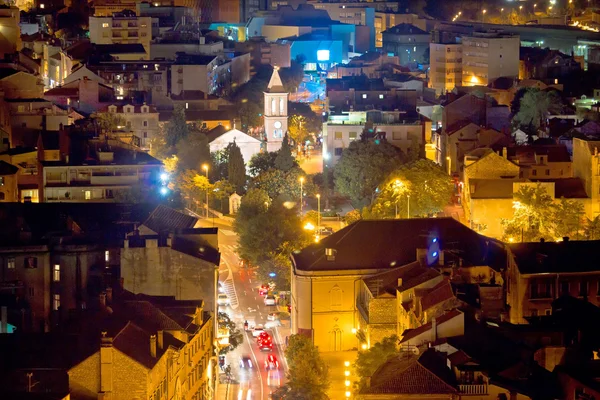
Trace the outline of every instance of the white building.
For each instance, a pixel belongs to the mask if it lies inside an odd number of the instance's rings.
[[[489,33],[482,33],[478,32],[468,37],[463,37],[462,42],[462,86],[486,86],[494,80],[500,77],[510,77],[517,78],[519,74],[520,36],[502,34],[493,32]]]
[[[122,106],[110,105],[97,114],[108,113],[117,115],[123,119],[126,125],[122,127],[117,127],[118,131],[130,132],[135,138],[135,145],[139,146],[143,151],[150,151],[150,142],[159,132],[159,114],[154,107],[144,104],[143,106],[127,104]]]
[[[89,17],[89,33],[91,43],[98,44],[143,44],[146,54],[146,59],[149,59],[150,49],[150,44],[152,37],[152,18],[148,17],[139,17],[132,13],[124,11],[120,13],[116,13],[111,17]]]
[[[268,85],[267,89],[264,93],[264,126],[268,152],[280,150],[284,135],[288,129],[288,98],[289,94],[285,91],[277,68],[275,68]]]
[[[218,128],[208,133],[209,147],[211,153],[223,150],[230,144],[234,142],[239,147],[244,160],[246,167],[251,158],[256,154],[260,153],[261,149],[261,141],[242,132],[234,128],[234,129],[221,133],[224,131]]]

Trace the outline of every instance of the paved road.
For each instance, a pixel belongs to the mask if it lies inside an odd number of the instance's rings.
[[[268,329],[274,341],[273,351],[269,352],[263,352],[259,350],[255,340],[250,333],[245,333],[244,343],[235,350],[227,354],[226,363],[231,365],[234,384],[230,385],[221,385],[219,389],[219,399],[234,400],[266,400],[270,398],[270,393],[280,385],[285,383],[286,364],[282,347],[284,338],[278,329]],[[223,223],[216,219],[213,225],[219,228],[219,248],[221,252],[221,264],[219,268],[219,279],[230,299],[231,305],[227,307],[220,307],[220,311],[227,312],[232,320],[243,330],[243,325],[245,320],[264,325],[267,321],[268,313],[276,311],[276,307],[264,305],[263,300],[258,293],[259,282],[255,279],[255,272],[250,270],[239,267],[239,259],[235,251],[237,246],[237,236],[231,226]],[[267,371],[264,366],[264,362],[268,354],[274,354],[279,361],[281,368],[277,371]],[[249,356],[253,362],[253,369],[241,369],[239,363],[242,356]],[[214,222],[210,219],[206,221],[202,220],[202,226],[212,227]]]

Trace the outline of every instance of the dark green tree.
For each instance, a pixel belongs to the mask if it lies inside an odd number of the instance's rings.
[[[394,170],[403,164],[405,157],[401,150],[384,140],[377,144],[373,141],[354,141],[344,151],[334,170],[334,177],[335,187],[339,193],[350,198],[356,206],[371,204],[375,198],[377,188],[388,176]]]
[[[597,216],[592,219],[586,218],[586,222],[584,230],[586,240],[598,240],[599,237],[600,239],[600,216]]]
[[[514,200],[513,205],[513,217],[509,219],[503,219],[501,222],[504,229],[504,233],[503,240],[511,242],[514,241],[522,241],[526,242],[537,241],[541,238],[549,240],[555,240],[552,227],[554,211],[555,206],[552,198],[548,193],[545,187],[539,183],[536,185],[522,185],[519,189],[513,196]]]
[[[270,203],[270,199],[267,193],[260,189],[254,188],[250,188],[243,197],[235,219],[234,226],[234,230],[243,230],[246,226],[249,220],[256,217],[261,214],[265,213]]]
[[[246,173],[245,166],[242,154],[240,149],[234,141],[228,147],[228,180],[235,188],[237,193],[240,194],[244,193],[246,182]]]
[[[328,367],[320,356],[318,349],[312,342],[312,340],[302,335],[291,335],[289,338],[289,344],[285,351],[285,355],[289,366],[286,385],[276,391],[273,395],[273,399],[306,400],[324,400],[328,399],[326,392],[330,384]]]
[[[368,378],[372,377],[376,370],[387,361],[390,357],[399,355],[397,347],[399,340],[398,336],[393,335],[385,338],[370,347],[368,350],[360,350],[354,365],[357,374],[360,379],[359,382],[359,389],[365,387]]]
[[[178,160],[177,166],[180,171],[191,169],[205,173],[202,166],[205,164],[209,166],[209,171],[212,170],[212,159],[207,136],[203,133],[198,131],[194,131],[187,136],[185,140],[180,140],[175,147]]]
[[[234,321],[231,320],[228,314],[223,312],[218,312],[218,328],[228,330],[229,336],[229,345],[225,347],[220,350],[220,354],[223,355],[237,348],[241,344],[243,343],[243,334],[237,327]]]
[[[519,103],[519,110],[513,118],[513,125],[522,129],[527,132],[535,133],[540,129],[545,130],[547,125],[547,119],[550,112],[560,113],[565,109],[560,95],[555,91],[544,91],[537,89],[529,89],[523,96]]]
[[[300,195],[300,177],[305,176],[304,172],[297,166],[286,172],[276,169],[272,169],[260,174],[252,180],[252,186],[263,190],[273,199],[277,198],[286,201],[299,201]],[[306,196],[312,196],[315,190],[313,185],[310,179],[306,179],[303,186],[303,190]]]
[[[172,116],[167,125],[166,130],[166,134],[165,141],[168,147],[172,147],[177,145],[179,141],[187,137],[189,133],[189,129],[186,120],[185,111],[184,106],[180,105],[176,105],[173,111]]]
[[[292,169],[296,164],[296,163],[292,154],[291,145],[290,147],[289,139],[287,131],[282,141],[282,145],[278,152],[277,156],[275,160],[275,168],[280,170],[286,172]]]
[[[257,176],[262,173],[275,168],[275,160],[278,154],[277,152],[263,152],[256,154],[250,159],[249,164],[249,172],[251,176]]]
[[[585,213],[584,208],[582,203],[576,200],[570,200],[562,198],[555,205],[554,209],[553,226],[553,231],[554,235],[557,239],[567,237],[574,240],[580,239],[580,231],[583,225],[582,220]]]

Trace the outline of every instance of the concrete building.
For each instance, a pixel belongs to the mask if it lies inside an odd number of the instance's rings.
[[[392,53],[400,58],[401,65],[405,65],[411,63],[422,63],[426,52],[429,47],[430,39],[430,34],[412,25],[403,23],[386,30],[382,32],[383,52]]]
[[[109,17],[90,17],[89,22],[90,42],[96,44],[142,44],[146,52],[145,60],[149,58],[150,50],[150,43],[152,39],[152,19],[149,17],[137,17],[134,12],[126,12],[116,13]]]
[[[142,150],[149,151],[151,140],[159,134],[159,114],[153,106],[145,105],[135,105],[127,104],[120,106],[112,104],[99,111],[96,115],[108,113],[122,119],[125,124],[122,128],[117,127],[117,131],[130,132],[136,138],[135,142]]]
[[[0,9],[0,56],[3,57],[9,54],[15,53],[21,50],[22,46],[20,27],[20,15],[19,8],[12,6],[5,6]]]
[[[493,33],[480,33],[476,32],[469,36],[462,37],[462,71],[463,75],[462,82],[462,86],[486,86],[495,79],[502,77],[517,78],[519,74],[519,60],[520,40],[519,36],[507,34]]]
[[[264,38],[252,37],[248,41],[235,43],[235,49],[236,51],[250,54],[251,75],[255,74],[257,69],[264,65],[270,65],[274,67],[285,68],[289,68],[291,64],[290,48],[290,44],[267,42]]]
[[[0,74],[0,86],[4,92],[4,99],[37,99],[42,98],[44,90],[43,81],[38,77],[32,74],[26,72],[13,69],[2,69],[2,74]]]
[[[383,47],[383,32],[399,24],[409,24],[415,26],[424,31],[428,31],[427,20],[419,18],[419,16],[415,14],[401,13],[397,13],[397,11],[382,10],[382,11],[377,10],[375,13],[375,24],[376,46],[378,49]],[[376,3],[375,6],[377,8]]]
[[[61,125],[66,126],[71,125],[73,121],[71,114],[67,109],[56,105],[49,101],[42,98],[33,98],[31,99],[7,99],[10,114],[11,128],[11,143],[17,145],[23,141],[23,134],[26,134],[28,130],[41,131],[58,131]]]
[[[62,86],[56,87],[45,92],[44,97],[47,100],[66,109],[72,108],[82,113],[89,114],[96,112],[111,102],[115,99],[114,91],[112,88],[93,80],[85,78],[73,81]]]
[[[264,132],[267,145],[267,151],[277,151],[281,146],[285,134],[288,128],[288,98],[289,94],[285,90],[277,69],[275,68],[270,79],[267,89],[264,93]]]
[[[600,141],[596,141],[573,138],[573,175],[583,181],[586,195],[591,199],[590,209],[591,207],[589,218],[596,218],[600,213],[600,158],[599,154],[600,146]]]
[[[400,220],[360,221],[292,255],[292,331],[312,338],[315,345],[322,351],[344,351],[357,347],[358,343],[355,331],[366,329],[364,323],[383,323],[382,328],[389,327],[394,313],[389,313],[388,302],[394,302],[388,295],[385,273],[394,274],[393,270],[416,268],[426,274],[440,274],[433,269],[462,264],[464,271],[474,269],[470,274],[475,277],[481,270],[492,274],[502,267],[502,244],[479,235],[453,219],[447,218],[438,219],[408,219]],[[405,281],[402,276],[394,283],[389,278],[389,286],[394,289],[405,284],[415,287],[409,275]],[[371,300],[378,297],[382,302],[369,302],[366,310],[367,292],[376,293],[379,286],[379,296],[372,296]],[[438,286],[433,277],[425,275],[427,281],[433,280],[427,292]],[[403,307],[404,297],[394,294],[399,301],[396,307]],[[403,292],[408,300],[410,289]],[[441,304],[434,299],[428,304]],[[435,295],[439,300],[447,297]],[[420,300],[420,307],[427,303]],[[436,309],[427,305],[425,309]]]
[[[17,175],[19,168],[15,166],[4,161],[0,160],[0,202],[18,202],[18,180]]]
[[[462,44],[452,43],[453,44],[430,43],[430,59],[429,82],[429,87],[435,90],[437,96],[453,90],[457,86],[462,86]]]
[[[144,234],[141,229],[139,235],[131,235],[125,240],[124,247],[121,251],[121,271],[124,288],[135,294],[141,293],[156,296],[174,296],[176,300],[195,300],[201,298],[205,299],[205,308],[216,314],[217,279],[220,254],[218,250],[217,233],[217,228],[185,228],[180,232],[167,236],[154,234]]]
[[[124,399],[133,396],[146,399],[168,397],[172,394],[186,400],[215,398],[218,365],[214,357],[214,336],[215,316],[204,311],[203,301],[178,301],[172,298],[145,296],[126,301],[122,304],[110,304],[116,315],[97,321],[98,327],[106,329],[95,346],[91,347],[85,358],[68,369],[69,383],[73,398],[89,396],[109,396],[115,399]]]

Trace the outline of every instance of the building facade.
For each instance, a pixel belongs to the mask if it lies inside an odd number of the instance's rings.
[[[411,63],[422,63],[426,52],[429,48],[430,38],[430,34],[412,25],[403,23],[386,30],[382,32],[383,52],[392,53],[400,58],[401,65],[405,65]]]
[[[149,58],[150,50],[150,43],[152,39],[152,19],[149,17],[137,17],[134,12],[124,12],[116,13],[109,17],[90,17],[89,22],[90,42],[97,44],[142,44],[146,52],[145,60]]]
[[[272,75],[264,95],[264,126],[265,138],[267,142],[267,151],[275,151],[280,150],[284,135],[288,132],[288,98],[289,94],[285,90],[277,69],[275,68]]]
[[[430,43],[430,64],[429,87],[435,90],[437,95],[443,94],[454,89],[457,86],[462,86],[462,44],[455,44]]]
[[[519,59],[520,37],[506,34],[490,33],[476,33],[470,36],[466,36],[462,38],[462,86],[486,86],[495,79],[502,77],[518,78],[519,74]]]

